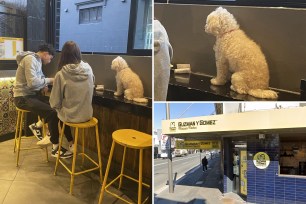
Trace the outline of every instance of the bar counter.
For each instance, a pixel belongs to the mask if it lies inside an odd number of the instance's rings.
[[[97,118],[99,122],[99,130],[101,149],[103,168],[103,174],[104,174],[112,142],[112,134],[115,130],[122,129],[133,129],[152,135],[152,101],[150,98],[148,104],[141,104],[126,100],[123,96],[118,97],[114,96],[114,91],[105,90],[103,91],[95,91],[93,98],[93,109],[94,111],[93,116]],[[139,151],[127,149],[126,155],[127,153],[125,168],[125,172],[138,178]],[[146,149],[144,152],[144,157],[143,176],[144,182],[152,183],[152,149]],[[115,147],[111,170],[110,172],[117,172],[114,174],[119,174],[121,166],[123,151],[123,147],[119,145]],[[94,129],[90,129],[89,133],[89,137],[85,139],[85,147],[95,152],[96,152],[96,144],[94,136]]]
[[[222,86],[216,86],[211,84],[210,81],[212,77],[193,73],[189,74],[174,74],[172,69],[171,71],[168,89],[167,101],[276,101],[271,99],[262,99],[253,97],[249,95],[239,94],[235,92],[230,89],[230,82],[229,82]],[[278,91],[278,97],[277,101],[300,101],[300,95],[283,91]]]
[[[104,106],[113,109],[120,111],[132,113],[136,115],[139,115],[148,117],[152,118],[152,101],[150,98],[148,104],[144,104],[138,103],[124,99],[123,95],[118,97],[114,96],[114,92],[109,90],[105,90],[103,91],[94,91],[93,102],[93,104]]]

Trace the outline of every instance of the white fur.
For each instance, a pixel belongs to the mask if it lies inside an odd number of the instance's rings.
[[[122,57],[119,56],[112,61],[111,69],[116,71],[117,72],[116,76],[117,90],[114,94],[114,95],[119,96],[123,94],[124,92],[124,97],[129,100],[132,100],[136,102],[142,103],[146,103],[149,101],[143,96],[144,92],[144,91],[142,83],[138,75],[132,71],[129,67],[127,63]]]
[[[214,47],[216,62],[217,76],[211,80],[212,85],[224,85],[231,78],[231,89],[241,94],[248,94],[260,98],[264,98],[277,99],[277,93],[269,89],[269,69],[265,57],[260,48],[256,43],[246,36],[246,35],[239,27],[239,25],[233,15],[226,10],[220,7],[208,15],[205,27],[205,32],[213,35],[217,38]]]

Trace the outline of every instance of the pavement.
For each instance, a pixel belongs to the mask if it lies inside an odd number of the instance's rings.
[[[56,203],[83,204],[97,204],[99,197],[101,188],[101,184],[99,180],[99,175],[98,171],[95,171],[80,175],[75,176],[73,191],[73,195],[69,195],[70,183],[71,177],[64,167],[59,164],[57,176],[53,175],[55,163],[55,158],[51,157],[49,148],[49,163],[45,159],[46,153],[43,149],[23,150],[20,153],[19,167],[16,167],[16,153],[13,153],[14,144],[14,140],[7,140],[0,143],[0,204],[14,204],[18,203],[29,204],[37,203],[41,204]],[[109,190],[118,194],[131,202],[137,202],[137,183],[124,179],[122,188],[119,191],[116,187],[116,185],[110,186]],[[126,203],[105,192],[104,196],[103,203],[121,204]],[[37,139],[33,137],[33,139],[22,140],[22,147],[36,147]],[[76,167],[77,171],[82,170],[81,163],[81,157],[78,157]],[[143,188],[143,192],[147,197],[150,192],[147,188]],[[68,165],[71,165],[72,159],[66,159],[65,161]],[[110,170],[110,177],[114,176]],[[88,164],[86,158],[84,164]],[[105,158],[101,159],[106,162]],[[103,165],[104,169],[107,165]],[[85,152],[89,154],[91,152]],[[103,174],[105,171],[103,168]]]
[[[208,170],[203,172],[201,164],[195,167],[186,173],[187,174],[176,182],[175,180],[174,193],[169,193],[169,187],[165,190],[158,194],[154,194],[154,203],[161,204],[181,204],[185,203],[192,204],[239,204],[246,203],[240,196],[234,193],[227,193],[223,194],[223,189],[222,176],[220,170],[220,157],[215,155],[212,160],[209,160]]]

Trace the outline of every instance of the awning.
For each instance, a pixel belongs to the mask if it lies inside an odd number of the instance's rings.
[[[278,109],[266,110],[237,113],[205,116],[170,120],[162,120],[162,134],[174,136],[177,138],[192,139],[198,139],[202,138],[209,139],[219,139],[225,136],[239,136],[248,134],[269,133],[299,133],[306,132],[306,107],[296,107],[298,108]]]

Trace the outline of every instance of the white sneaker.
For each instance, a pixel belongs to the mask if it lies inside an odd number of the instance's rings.
[[[61,147],[60,158],[64,159],[69,158],[71,158],[73,155],[73,153],[68,150],[64,149],[66,148]],[[57,158],[58,154],[59,145],[58,147],[54,149],[52,147],[51,156]]]
[[[42,139],[42,140],[37,142],[37,146],[38,145],[42,147],[48,146],[52,144],[50,140],[50,137],[46,136]]]

